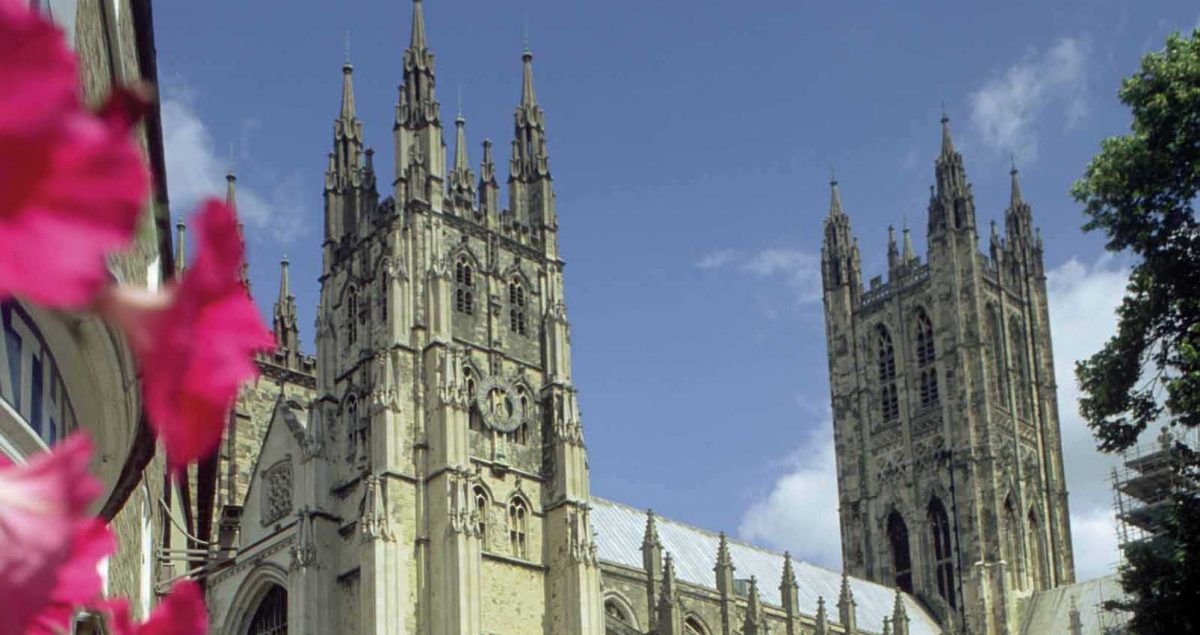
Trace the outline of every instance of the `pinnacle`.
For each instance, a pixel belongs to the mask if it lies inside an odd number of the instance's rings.
[[[830,217],[844,215],[844,213],[837,179],[830,180],[831,192],[831,200],[829,214]]]
[[[1019,172],[1014,162],[1010,170],[1011,182],[1011,192],[1010,203],[1012,208],[1015,209],[1023,203],[1023,198],[1020,186],[1019,177]]]
[[[537,102],[533,81],[533,76],[532,65],[533,55],[527,47],[522,54],[523,64],[523,72],[522,89],[521,106],[526,107],[536,106]]]
[[[942,140],[941,155],[944,157],[949,156],[955,153],[955,149],[951,135],[949,125],[949,118],[944,111],[941,118],[942,130]]]
[[[428,46],[421,0],[414,0],[413,5],[412,32],[410,42],[410,49],[415,51],[427,49]]]

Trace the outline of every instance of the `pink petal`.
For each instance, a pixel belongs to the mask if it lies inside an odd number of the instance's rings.
[[[88,304],[108,278],[105,259],[109,253],[130,243],[149,190],[149,178],[140,149],[128,133],[142,103],[137,91],[116,89],[100,117],[84,110],[77,97],[76,62],[59,31],[21,0],[0,1],[0,107],[0,301],[14,294],[46,306],[74,308]]]
[[[79,524],[74,534],[70,558],[60,569],[50,601],[37,616],[26,635],[57,635],[66,627],[78,607],[92,604],[98,599],[103,583],[99,574],[98,565],[101,560],[115,552],[116,544],[114,537],[105,523],[98,518],[92,518]]]
[[[243,248],[232,209],[215,200],[207,201],[195,220],[197,256],[178,285],[170,287],[164,297],[170,300],[163,308],[124,292],[111,293],[100,304],[101,311],[126,329],[142,373],[144,403],[152,425],[165,446],[169,466],[174,471],[213,452],[218,447],[230,407],[241,385],[258,374],[252,355],[273,349],[273,337],[239,278],[243,256]]]
[[[0,635],[24,633],[49,608],[48,619],[53,619],[56,602],[89,597],[99,593],[101,581],[82,572],[89,566],[94,569],[98,560],[111,549],[95,519],[87,517],[88,508],[101,491],[100,483],[88,473],[92,442],[83,434],[76,434],[59,444],[50,453],[37,456],[26,466],[0,465],[0,556],[0,601],[5,619],[0,620]]]
[[[207,616],[201,593],[197,584],[189,579],[175,583],[168,595],[154,608],[148,620],[140,625],[134,624],[129,614],[128,602],[122,599],[110,602],[108,607],[110,615],[108,625],[113,635],[205,635],[208,630]]]

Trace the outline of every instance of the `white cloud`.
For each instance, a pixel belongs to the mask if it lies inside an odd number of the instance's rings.
[[[784,248],[768,248],[748,255],[740,254],[732,250],[722,249],[709,252],[694,264],[697,268],[711,270],[732,267],[741,272],[757,278],[771,278],[782,280],[797,304],[804,305],[820,301],[822,289],[819,256],[801,250]],[[778,314],[778,310],[771,306],[768,314]]]
[[[738,528],[739,538],[779,550],[787,550],[801,560],[836,570],[841,570],[841,551],[835,459],[831,422],[825,421],[805,446],[786,460],[787,472],[777,479],[767,494],[752,504],[743,514]]]
[[[738,255],[731,250],[725,249],[709,252],[696,262],[695,266],[701,269],[718,269],[732,262]]]
[[[1119,463],[1119,458],[1098,452],[1094,438],[1078,412],[1079,388],[1074,375],[1075,363],[1096,353],[1115,331],[1117,319],[1114,312],[1123,296],[1128,276],[1126,268],[1112,256],[1103,256],[1090,265],[1072,258],[1047,274],[1056,379],[1057,384],[1065,468],[1071,508],[1073,541],[1078,579],[1084,580],[1111,572],[1118,559],[1110,477],[1111,469]]]
[[[1038,147],[1036,118],[1052,104],[1062,108],[1067,129],[1079,123],[1087,114],[1087,105],[1084,99],[1086,64],[1090,46],[1084,39],[1067,37],[1061,39],[1051,48],[1042,54],[1032,51],[1022,60],[988,81],[970,96],[971,119],[977,133],[985,145],[998,153],[1014,153],[1019,160],[1028,163],[1036,159]]]
[[[168,82],[161,105],[168,191],[174,213],[185,218],[202,199],[213,196],[223,197],[226,190],[225,175],[231,165],[216,152],[213,136],[196,111],[194,103],[195,95],[185,84],[176,80]],[[298,211],[304,202],[298,199],[294,179],[285,179],[264,195],[257,186],[240,179],[237,184],[238,214],[249,232],[262,232],[275,242],[286,245],[306,231]]]

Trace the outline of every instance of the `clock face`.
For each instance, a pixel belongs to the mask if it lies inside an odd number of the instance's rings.
[[[524,407],[517,395],[515,389],[509,384],[494,379],[490,379],[481,383],[477,389],[475,398],[485,423],[493,429],[503,433],[513,432],[519,428],[525,417]]]

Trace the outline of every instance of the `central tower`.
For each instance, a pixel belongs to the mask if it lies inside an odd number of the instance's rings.
[[[355,111],[352,65],[344,65],[342,94],[325,181],[325,234],[317,333],[317,401],[310,416],[326,440],[320,467],[312,473],[318,507],[339,520],[337,530],[322,537],[334,548],[317,549],[312,594],[332,599],[311,622],[315,632],[458,634],[507,633],[598,635],[604,632],[600,580],[591,528],[588,468],[571,369],[569,332],[543,112],[534,89],[531,52],[525,50],[510,162],[507,209],[501,209],[492,145],[484,140],[477,178],[469,160],[465,117],[455,117],[452,167],[448,172],[433,58],[420,1],[416,0],[394,122],[395,170],[390,198],[380,200],[373,158]]]
[[[900,245],[889,228],[887,280],[876,276],[864,287],[858,248],[835,180],[825,224],[822,267],[844,562],[848,572],[921,596],[949,626],[974,634],[996,635],[1018,633],[1022,600],[1035,592],[1075,581],[1050,337],[1042,241],[1033,228],[1030,206],[1023,199],[1014,166],[1003,238],[992,222],[988,256],[979,251],[974,198],[944,117],[941,151],[935,162],[936,185],[930,187],[927,262],[916,256],[907,227]]]

